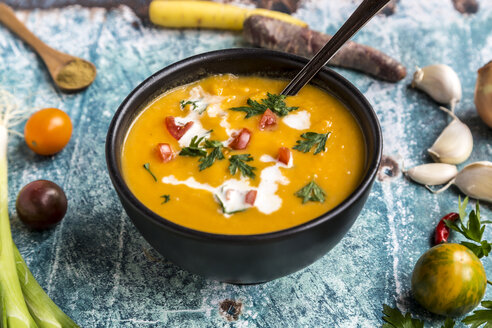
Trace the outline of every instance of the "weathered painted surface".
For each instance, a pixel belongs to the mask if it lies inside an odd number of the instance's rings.
[[[402,177],[398,170],[392,170],[395,161],[387,160],[385,172],[393,172],[391,177],[376,182],[371,196],[358,221],[337,247],[310,267],[284,278],[256,286],[234,286],[206,280],[182,270],[155,253],[137,232],[122,209],[112,188],[105,167],[104,144],[107,127],[118,105],[135,86],[153,72],[171,63],[191,55],[215,49],[244,46],[239,34],[209,31],[180,31],[131,26],[135,15],[125,7],[110,11],[71,7],[46,11],[18,12],[19,17],[45,41],[60,49],[91,60],[96,64],[99,74],[94,84],[82,94],[65,95],[54,89],[43,66],[24,44],[0,26],[0,86],[14,93],[22,106],[36,108],[55,106],[69,112],[74,124],[73,137],[67,148],[54,157],[43,158],[33,154],[18,137],[12,135],[9,148],[10,206],[14,239],[39,282],[62,308],[84,327],[376,327],[381,325],[382,304],[398,305],[402,310],[410,310],[440,327],[439,318],[428,314],[412,301],[409,292],[411,271],[416,260],[429,246],[433,228],[442,214],[456,209],[458,192],[454,189],[437,196]],[[399,59],[412,71],[414,66],[441,62],[451,65],[458,73],[463,85],[463,100],[457,107],[457,115],[472,128],[476,148],[469,161],[492,160],[492,131],[482,124],[474,109],[473,92],[477,69],[492,58],[492,1],[482,1],[478,14],[464,17],[454,9],[451,1],[433,0],[401,0],[395,14],[389,17],[378,16],[356,37],[357,41],[375,46]],[[449,120],[428,97],[409,88],[410,77],[395,85],[376,81],[361,74],[339,70],[360,88],[374,106],[381,120],[385,139],[385,154],[408,166],[430,161],[425,152]],[[28,231],[18,220],[13,209],[16,194],[25,183],[41,178],[53,180],[63,186],[69,198],[69,210],[63,222],[54,229],[43,232]],[[333,33],[355,7],[353,1],[316,0],[306,3],[296,14],[317,30]],[[490,219],[492,213],[490,205],[483,205],[483,214]],[[492,275],[491,259],[484,259],[486,270]],[[489,241],[492,237],[491,228],[486,234]],[[485,297],[492,298],[492,292],[488,291]]]

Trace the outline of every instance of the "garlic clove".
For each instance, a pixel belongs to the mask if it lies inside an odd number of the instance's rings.
[[[425,164],[413,167],[404,172],[404,173],[414,181],[421,184],[428,185],[439,185],[447,183],[457,175],[458,171],[455,165],[446,164],[442,163],[431,163],[429,164]]]
[[[470,164],[464,167],[458,174],[455,179],[454,184],[465,194],[475,199],[487,201],[492,203],[492,162],[486,161],[481,161]]]
[[[481,118],[488,126],[492,128],[492,60],[490,62],[478,70],[478,76],[476,84],[474,98],[477,111]]]
[[[473,138],[470,130],[467,125],[463,123],[451,112],[448,109],[441,107],[441,109],[449,114],[454,119],[442,132],[428,151],[434,161],[449,164],[459,164],[467,160],[471,153],[473,148]]]
[[[412,87],[422,90],[438,103],[447,104],[451,105],[451,110],[453,110],[455,105],[461,100],[462,94],[462,89],[460,81],[455,71],[449,66],[442,64],[438,64],[436,65],[432,65],[421,68],[417,67],[417,71],[414,73],[413,80],[411,84]]]

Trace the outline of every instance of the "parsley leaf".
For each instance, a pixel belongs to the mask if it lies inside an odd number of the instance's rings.
[[[230,108],[230,110],[237,111],[242,111],[248,114],[244,117],[247,118],[257,115],[263,114],[268,108],[280,117],[285,116],[291,111],[299,109],[296,107],[287,107],[284,101],[286,97],[285,95],[279,95],[267,93],[267,98],[261,99],[261,103],[250,98],[247,101],[248,106]]]
[[[385,322],[381,328],[424,328],[424,322],[420,320],[411,317],[410,313],[406,313],[405,316],[397,309],[394,309],[385,304],[383,306],[383,312],[384,316],[382,318]]]
[[[182,100],[180,102],[180,108],[183,109],[188,105],[192,106],[191,110],[194,111],[198,112],[198,114],[201,114],[207,109],[208,105],[208,104],[203,102],[203,99],[198,99],[200,100],[193,100],[195,101],[190,100],[186,101]]]
[[[254,100],[248,98],[247,102],[248,106],[246,106],[230,108],[230,110],[237,111],[242,111],[247,113],[248,114],[244,117],[246,118],[253,117],[251,116],[259,115],[263,114],[266,110],[267,108],[265,105],[261,104]]]
[[[475,310],[473,314],[466,317],[461,321],[467,325],[471,325],[471,328],[477,328],[485,324],[484,328],[492,327],[492,301],[484,301],[480,304],[487,309]]]
[[[163,200],[161,204],[161,205],[166,203],[170,201],[170,195],[166,194],[159,197],[163,198]]]
[[[148,163],[144,163],[146,164],[143,164],[144,169],[148,171],[148,173],[152,176],[156,183],[158,181],[156,177],[150,169],[150,164]]]
[[[313,181],[311,181],[305,186],[294,194],[299,198],[303,198],[303,202],[302,203],[304,204],[309,201],[315,202],[319,202],[323,203],[325,199],[325,192]]]
[[[462,204],[460,197],[459,199],[459,220],[454,221],[446,220],[444,222],[449,228],[458,232],[472,242],[466,241],[462,241],[461,244],[471,250],[477,257],[481,258],[488,255],[492,250],[492,244],[485,240],[482,240],[483,234],[486,226],[482,223],[488,223],[488,221],[481,221],[480,214],[479,202],[477,201],[475,210],[473,210],[469,213],[468,220],[465,225],[464,219],[466,218],[466,209],[468,202],[468,197],[466,197]]]
[[[267,93],[267,98],[261,100],[264,105],[280,117],[288,115],[290,111],[296,110],[300,107],[287,107],[285,102],[283,101],[285,100],[287,96],[283,95],[279,95]]]
[[[292,148],[302,152],[306,153],[310,151],[313,146],[317,145],[313,155],[315,155],[325,150],[327,138],[332,134],[329,132],[324,134],[320,134],[313,132],[306,132],[300,136],[306,140],[297,140],[296,145]]]
[[[198,136],[194,136],[191,140],[189,146],[182,149],[179,154],[181,156],[202,157],[207,155],[207,152],[199,146],[202,141],[203,141],[204,137],[198,138]]]
[[[201,171],[213,165],[216,159],[217,160],[222,160],[225,158],[222,151],[223,149],[223,145],[221,142],[213,140],[205,140],[204,146],[207,148],[212,149],[212,150],[209,154],[204,157],[203,157],[198,160],[202,163],[199,166],[199,170]]]
[[[198,107],[197,102],[198,101],[193,101],[189,100],[185,102],[186,101],[182,100],[180,102],[180,108],[183,109],[187,106],[185,105],[189,105],[193,106],[192,109],[193,110],[194,110]]]
[[[253,161],[253,159],[250,154],[241,154],[239,155],[232,155],[229,159],[230,164],[229,167],[229,171],[231,175],[235,175],[237,171],[238,170],[239,170],[241,175],[246,177],[255,178],[255,173],[253,172],[256,168],[248,165],[244,162],[248,162]]]

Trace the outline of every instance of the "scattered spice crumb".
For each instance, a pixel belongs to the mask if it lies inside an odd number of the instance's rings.
[[[240,318],[239,317],[242,312],[243,305],[242,302],[229,299],[226,299],[220,303],[219,307],[219,311],[222,316],[229,321],[236,321]]]
[[[397,8],[397,0],[392,0],[381,10],[380,14],[386,16],[390,16],[394,14],[396,12]]]
[[[452,0],[453,2],[454,8],[458,11],[463,14],[473,14],[477,12],[479,8],[479,4],[477,0]]]
[[[393,178],[399,175],[399,165],[396,160],[391,157],[392,156],[383,155],[382,157],[380,166],[378,172],[377,177],[379,181],[385,181]]]

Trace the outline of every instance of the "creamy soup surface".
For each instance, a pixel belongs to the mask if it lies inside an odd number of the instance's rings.
[[[226,75],[216,75],[166,92],[147,105],[134,121],[125,139],[122,154],[122,167],[124,179],[135,196],[152,211],[173,222],[200,231],[225,234],[252,234],[272,232],[292,227],[313,219],[338,205],[353,192],[360,182],[363,173],[365,160],[365,144],[360,127],[348,109],[334,97],[313,86],[307,85],[297,95],[282,99],[277,96],[288,82],[269,78]]]

